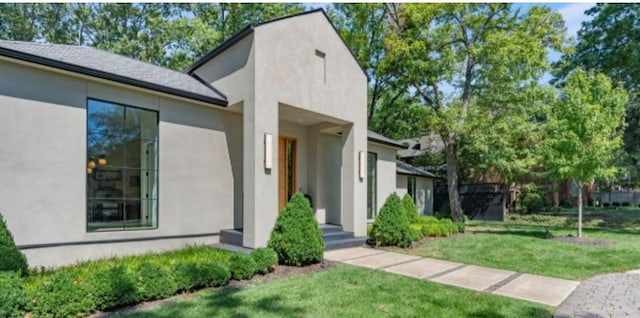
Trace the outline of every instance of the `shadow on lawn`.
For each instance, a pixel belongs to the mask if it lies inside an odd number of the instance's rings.
[[[533,307],[528,307],[521,312],[517,313],[522,317],[549,317],[550,312],[546,309],[532,306]],[[501,314],[493,310],[487,309],[483,309],[478,311],[470,313],[469,317],[480,318],[507,318],[512,316],[508,315]]]
[[[195,298],[199,303],[197,311],[197,315],[203,317],[211,317],[226,316],[243,318],[263,314],[270,314],[276,316],[286,317],[295,316],[303,316],[305,312],[303,308],[287,305],[285,299],[281,295],[266,296],[255,299],[245,299],[237,294],[244,288],[234,287],[228,287],[221,291],[208,294]],[[195,305],[190,301],[184,301],[165,306],[156,311],[143,311],[125,317],[163,318],[178,317],[186,317],[195,314],[187,312]]]

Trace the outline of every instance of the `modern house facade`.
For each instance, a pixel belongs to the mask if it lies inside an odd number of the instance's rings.
[[[303,192],[311,199],[317,222],[337,225],[359,237],[366,236],[368,175],[368,147],[381,147],[386,161],[375,161],[381,174],[376,181],[376,212],[389,192],[396,190],[395,155],[397,145],[389,146],[383,136],[369,136],[366,127],[367,77],[323,11],[314,11],[246,28],[182,73],[88,47],[0,41],[0,173],[6,181],[0,184],[0,211],[31,266],[55,266],[88,259],[178,248],[187,244],[214,244],[224,229],[243,229],[242,245],[251,248],[265,246],[279,212],[294,192]]]

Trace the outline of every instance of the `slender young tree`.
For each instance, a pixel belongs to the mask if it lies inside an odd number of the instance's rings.
[[[567,76],[565,85],[555,103],[548,105],[545,113],[546,117],[546,137],[540,145],[544,164],[551,176],[562,179],[572,179],[578,190],[578,237],[582,237],[582,186],[587,183],[593,182],[594,178],[611,176],[615,171],[611,162],[614,158],[615,152],[622,144],[622,138],[625,120],[625,106],[629,97],[623,87],[615,87],[606,75],[600,74],[588,73],[579,68]]]

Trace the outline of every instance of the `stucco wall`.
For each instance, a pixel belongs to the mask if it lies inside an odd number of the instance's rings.
[[[368,151],[377,154],[377,162],[376,166],[377,170],[377,193],[376,204],[377,208],[376,211],[379,212],[387,197],[396,190],[396,150],[397,149],[369,142],[368,145]]]
[[[416,177],[416,196],[415,200],[418,211],[422,215],[433,215],[433,180],[430,178]],[[408,176],[404,175],[398,174],[396,178],[396,193],[401,197],[405,195],[408,190]]]
[[[0,173],[5,181],[0,184],[0,211],[5,217],[18,245],[30,245],[144,238],[217,233],[221,229],[233,227],[233,219],[239,196],[234,192],[242,186],[241,151],[237,147],[242,141],[241,117],[236,114],[143,92],[6,62],[0,60],[0,139]],[[159,111],[159,226],[156,230],[123,231],[86,233],[86,103],[88,97]],[[69,247],[66,262],[73,262],[76,257],[93,257],[130,252],[135,244],[137,251],[158,247],[162,243],[144,243],[132,244],[112,243],[105,247],[85,249],[86,253],[77,253],[78,249]],[[31,265],[46,265],[46,248],[27,251]]]

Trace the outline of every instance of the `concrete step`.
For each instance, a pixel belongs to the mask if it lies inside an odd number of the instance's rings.
[[[354,236],[352,232],[336,231],[337,232],[333,232],[323,233],[323,239],[325,242],[346,239],[355,237]]]
[[[243,233],[241,229],[226,229],[220,231],[220,243],[238,246],[243,246]]]
[[[252,249],[239,246],[221,243],[217,243],[219,244],[214,244],[210,246],[220,249],[232,252],[236,252],[240,253],[249,254],[251,253]]]
[[[339,232],[343,231],[342,227],[338,225],[326,224],[319,224],[319,228],[325,233]]]
[[[352,247],[358,247],[362,246],[366,243],[367,239],[367,237],[357,237],[353,238],[337,240],[328,241],[330,242],[325,241],[325,251]]]

